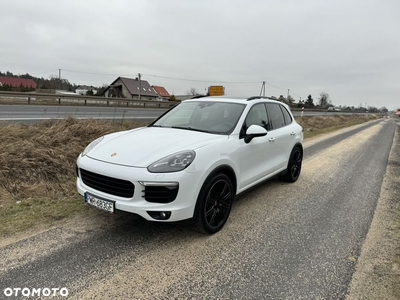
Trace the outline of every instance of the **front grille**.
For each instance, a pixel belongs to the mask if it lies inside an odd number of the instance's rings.
[[[178,186],[167,187],[163,186],[145,186],[144,193],[143,197],[144,197],[146,201],[156,203],[169,203],[175,200],[178,192]]]
[[[128,198],[132,198],[134,194],[134,186],[132,182],[102,175],[95,173],[82,169],[80,171],[83,183],[88,186],[99,191],[113,195]]]

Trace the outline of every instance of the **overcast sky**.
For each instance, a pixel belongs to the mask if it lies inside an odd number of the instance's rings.
[[[288,90],[296,100],[305,99],[310,93],[316,103],[320,92],[328,92],[334,105],[387,107],[391,110],[400,106],[400,0],[249,0],[245,1],[233,0],[111,0],[70,0],[66,1],[48,0],[0,0],[0,70],[21,74],[27,73],[40,77],[57,76],[60,68],[62,77],[73,83],[98,86],[109,84],[119,76],[134,78],[138,73],[152,85],[162,85],[172,94],[184,94],[192,87],[203,93],[208,85],[225,85],[227,95],[238,96],[260,95],[262,82],[266,81],[266,96],[287,96]]]

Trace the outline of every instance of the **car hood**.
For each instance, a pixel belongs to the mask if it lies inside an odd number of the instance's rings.
[[[186,150],[194,150],[212,143],[220,141],[227,140],[229,136],[197,132],[195,131],[169,128],[151,127],[147,127],[139,129],[109,135],[86,155],[89,157],[98,160],[110,163],[134,167],[147,167],[151,164],[169,155]]]

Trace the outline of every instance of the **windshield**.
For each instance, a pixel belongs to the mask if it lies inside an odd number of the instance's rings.
[[[209,101],[199,101],[191,102],[184,102],[175,107],[150,125],[156,127],[167,127],[205,132],[219,134],[230,134],[235,127],[244,109],[245,105],[236,103],[217,102]]]

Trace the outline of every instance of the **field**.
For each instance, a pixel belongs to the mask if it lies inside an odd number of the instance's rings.
[[[38,227],[43,228],[54,225],[61,220],[68,219],[80,214],[91,214],[93,210],[89,210],[81,197],[77,194],[75,186],[75,163],[78,156],[88,143],[100,136],[112,132],[129,129],[147,125],[143,123],[133,123],[129,122],[119,123],[104,122],[93,120],[79,120],[71,118],[56,122],[46,122],[36,125],[0,125],[0,224],[0,237],[6,237]],[[366,116],[348,116],[308,117],[298,118],[297,121],[303,126],[306,138],[368,121],[379,117],[372,115]]]

